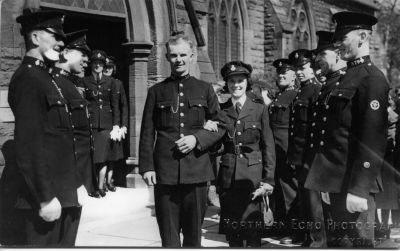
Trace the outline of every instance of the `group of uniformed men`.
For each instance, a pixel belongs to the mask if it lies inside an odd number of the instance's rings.
[[[120,108],[121,83],[112,78],[108,68],[115,69],[115,62],[101,50],[91,51],[86,42],[86,29],[66,34],[63,32],[64,12],[27,9],[15,20],[20,24],[26,47],[26,53],[21,64],[12,77],[10,84],[8,100],[15,118],[15,131],[14,158],[8,161],[16,165],[7,165],[1,181],[7,179],[5,190],[16,193],[14,201],[6,201],[12,197],[8,191],[2,199],[1,218],[2,218],[1,244],[39,246],[74,246],[81,215],[82,205],[88,194],[94,197],[106,196],[104,188],[114,192],[116,187],[104,175],[96,178],[95,164],[104,165],[109,160],[120,158],[123,145],[112,144],[112,140],[118,141],[126,135],[127,119],[121,119]],[[88,66],[89,58],[92,66],[92,75],[84,78],[85,70]],[[4,218],[3,210],[9,206],[16,208]]]
[[[270,105],[270,125],[274,134],[276,161],[273,207],[276,220],[285,223],[287,237],[299,240],[308,247],[374,247],[375,204],[374,195],[382,190],[381,172],[387,139],[388,114],[387,110],[389,85],[383,74],[371,61],[369,54],[369,44],[372,34],[372,26],[377,23],[377,18],[366,14],[340,11],[332,16],[337,25],[335,32],[319,31],[318,47],[311,51],[302,49],[291,52],[288,59],[278,59],[273,63],[279,76],[278,85],[281,90]],[[181,247],[180,232],[184,233],[183,246],[201,246],[201,227],[206,205],[206,182],[212,179],[213,175],[206,149],[218,142],[225,133],[223,116],[219,116],[218,102],[209,85],[190,76],[188,66],[193,56],[192,43],[186,38],[180,35],[171,38],[167,44],[167,58],[171,65],[171,77],[149,89],[143,117],[139,147],[140,172],[148,183],[155,186],[156,214],[164,247]],[[212,120],[222,125],[215,131],[203,130],[202,125],[206,120]],[[241,70],[236,61],[226,65],[232,72]],[[234,147],[241,150],[241,144]],[[297,80],[300,86],[295,88]]]
[[[334,227],[333,246],[351,247],[358,246],[372,247],[374,243],[374,223],[375,213],[374,194],[381,190],[380,171],[386,146],[388,94],[389,86],[382,72],[372,64],[369,54],[369,43],[372,27],[377,21],[375,17],[359,13],[341,12],[332,16],[338,25],[334,33],[318,32],[319,40],[316,50],[295,50],[287,58],[274,61],[279,77],[280,92],[270,106],[270,123],[275,141],[277,162],[275,172],[274,205],[276,218],[285,223],[297,218],[298,222],[315,223],[303,233],[308,235],[304,245],[311,247],[327,247],[327,241],[323,201],[327,202]],[[85,176],[77,163],[81,155],[89,156],[92,143],[87,103],[76,87],[87,61],[83,58],[90,52],[83,31],[65,36],[62,26],[64,14],[53,10],[22,14],[18,19],[26,45],[26,55],[10,82],[9,102],[15,117],[15,137],[16,163],[23,178],[16,206],[23,222],[23,241],[18,244],[74,246],[81,211],[80,199]],[[167,59],[171,67],[171,77],[150,88],[145,105],[139,147],[140,171],[148,184],[155,185],[155,206],[163,247],[181,247],[180,232],[184,232],[183,246],[199,247],[201,243],[201,228],[207,204],[207,184],[214,176],[208,151],[225,133],[223,126],[215,132],[202,129],[206,120],[223,122],[217,98],[211,85],[189,75],[190,63],[193,58],[193,42],[178,33],[167,42]],[[321,83],[315,79],[315,69],[322,71]],[[78,139],[87,151],[78,150]],[[294,88],[296,77],[300,82],[300,88]],[[54,67],[49,75],[49,66]]]

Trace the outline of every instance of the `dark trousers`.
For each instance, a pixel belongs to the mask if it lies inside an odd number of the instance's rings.
[[[154,188],[155,204],[156,215],[163,247],[181,247],[180,233],[182,230],[183,236],[183,242],[182,246],[187,247],[201,247],[201,228],[207,207],[207,182],[196,184],[166,185],[157,184]]]
[[[327,238],[325,226],[325,222],[322,198],[320,192],[307,189],[304,186],[305,181],[308,174],[308,169],[303,166],[296,166],[296,170],[298,179],[299,189],[298,193],[300,213],[300,219],[299,223],[305,225],[305,227],[300,225],[299,224],[299,228],[305,230],[306,238],[303,246],[315,248],[323,248],[327,247]]]
[[[44,221],[38,214],[38,210],[22,209],[18,209],[18,214],[23,223],[22,224],[23,228],[22,231],[24,234],[24,242],[18,244],[36,247],[74,247],[81,215],[82,207],[70,207],[68,208],[63,208],[60,218],[58,220],[51,222]]]
[[[360,213],[359,212],[353,213],[348,212],[346,208],[346,202],[347,194],[343,193],[336,194],[336,193],[330,194],[332,222],[327,225],[333,230],[334,238],[332,241],[332,246],[339,247],[346,247],[351,248],[358,247],[371,248],[374,244],[374,235],[375,213],[376,208],[374,195],[370,194],[367,200],[368,206],[368,210],[364,212]]]
[[[296,176],[296,171],[289,166],[286,162],[286,155],[282,156],[277,156],[275,175],[275,184],[274,191],[272,197],[272,207],[275,221],[282,223],[286,226],[290,226],[292,220],[297,220],[299,217],[298,188],[298,180]],[[284,229],[289,230],[281,233],[285,235],[292,232],[288,227]]]
[[[315,248],[327,248],[327,237],[325,228],[324,213],[321,195],[320,192],[316,191],[310,190],[304,187],[304,184],[300,184],[299,189],[300,214],[299,228],[303,228],[305,224],[306,233],[307,237],[306,241],[304,245],[308,247]],[[302,227],[300,224],[304,225]]]

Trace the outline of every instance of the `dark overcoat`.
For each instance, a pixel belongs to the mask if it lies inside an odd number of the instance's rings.
[[[19,190],[19,197],[16,204],[17,208],[40,208],[40,203],[52,200],[55,196],[60,202],[62,207],[79,206],[77,198],[77,169],[75,161],[72,126],[66,99],[62,97],[51,77],[45,64],[40,60],[26,56],[12,77],[10,85],[8,101],[15,117],[15,138],[16,158],[18,169],[24,180],[23,184]]]
[[[350,193],[367,199],[370,193],[376,193],[382,190],[381,173],[387,143],[388,123],[388,97],[389,85],[384,75],[370,60],[369,55],[356,60],[348,62],[347,72],[337,87],[332,90],[324,105],[323,114],[316,122],[313,130],[316,141],[310,143],[316,148],[316,154],[312,162],[305,185],[309,189],[320,191],[336,193]]]
[[[247,98],[239,115],[235,111],[231,99],[222,105],[222,110],[226,116],[226,120],[225,124],[226,132],[223,139],[224,152],[221,157],[220,167],[217,185],[224,189],[234,187],[238,187],[253,190],[259,187],[261,181],[274,185],[275,159],[275,145],[273,135],[270,126],[268,108],[265,104],[255,103],[251,99]]]
[[[90,193],[94,191],[96,182],[95,169],[93,159],[93,155],[94,145],[92,131],[90,124],[90,119],[88,111],[88,102],[79,92],[76,87],[79,83],[79,77],[59,68],[55,67],[50,71],[58,86],[60,87],[63,94],[68,103],[71,114],[71,120],[73,125],[76,159],[79,172],[79,184],[84,185],[88,192]]]
[[[128,104],[126,94],[124,89],[123,84],[120,80],[116,79],[114,79],[117,91],[118,95],[119,93],[118,99],[119,109],[120,111],[119,124],[118,124],[121,128],[124,127],[128,128]],[[121,141],[112,141],[110,161],[111,160],[116,161],[120,159],[124,158],[123,143],[122,139]],[[127,134],[126,137],[128,136]]]
[[[148,171],[155,171],[157,175],[157,183],[170,185],[199,183],[212,180],[214,176],[210,159],[207,149],[217,142],[223,135],[225,130],[221,128],[218,132],[210,132],[203,129],[204,123],[208,120],[220,121],[220,111],[218,101],[211,84],[202,81],[190,76],[181,79],[169,78],[149,88],[143,114],[139,146],[139,172],[142,174]],[[193,150],[186,154],[181,153],[177,148],[175,142],[182,137],[188,135],[194,135],[197,140],[197,145]]]
[[[93,75],[90,76],[85,77],[82,82],[84,86],[85,90],[85,96],[89,103],[89,110],[92,126],[95,129],[104,129],[111,130],[114,125],[120,125],[119,94],[117,87],[113,78],[103,75],[99,81],[96,81]]]
[[[308,122],[311,117],[310,115],[311,107],[312,103],[317,99],[321,87],[319,83],[317,83],[315,79],[305,82],[307,83],[302,83],[294,102],[293,101],[293,106],[292,113],[290,117],[289,140],[288,155],[288,164],[299,166],[303,165],[304,161],[303,157],[304,157],[305,144],[308,127]]]

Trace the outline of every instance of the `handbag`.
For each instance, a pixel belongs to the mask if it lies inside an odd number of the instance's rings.
[[[269,199],[267,195],[263,196],[262,195],[263,201],[263,213],[264,225],[267,226],[272,226],[274,222],[274,219],[273,214],[269,206]]]

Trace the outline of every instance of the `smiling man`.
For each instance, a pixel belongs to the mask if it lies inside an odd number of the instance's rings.
[[[58,60],[60,50],[64,45],[62,40],[65,36],[62,25],[64,16],[62,12],[50,11],[38,11],[24,10],[24,14],[15,20],[21,24],[21,33],[24,37],[26,48],[26,54],[20,66],[14,74],[11,80],[8,100],[15,117],[15,136],[16,158],[18,170],[23,178],[16,204],[23,226],[19,233],[24,241],[18,245],[26,245],[43,247],[50,245],[74,246],[79,221],[79,217],[72,208],[79,207],[77,189],[78,185],[75,161],[71,118],[66,101],[58,86],[53,80],[48,72],[48,66]]]
[[[156,215],[163,247],[181,247],[180,233],[183,232],[183,247],[201,247],[201,227],[207,203],[207,182],[215,178],[207,149],[219,140],[225,132],[222,128],[217,132],[210,132],[202,129],[206,120],[218,121],[219,109],[218,100],[211,84],[196,79],[189,74],[190,65],[193,59],[193,43],[185,35],[179,34],[170,38],[166,45],[167,51],[166,57],[171,67],[171,76],[149,89],[143,113],[139,147],[139,170],[148,185],[154,185]]]
[[[304,154],[306,146],[306,136],[309,129],[308,124],[312,116],[310,113],[312,103],[317,99],[321,86],[316,80],[312,66],[312,60],[313,56],[311,51],[303,49],[299,49],[289,54],[289,62],[295,67],[297,76],[300,81],[300,87],[293,103],[290,117],[289,138],[289,144],[287,152],[287,160],[292,169],[296,174],[298,182],[298,202],[300,208],[305,208],[308,200],[309,200],[309,193],[304,187],[304,183],[307,172],[304,167]],[[309,217],[309,212],[306,210],[301,210],[299,217],[301,221],[299,222],[305,222]],[[302,245],[308,246],[310,245],[308,237]]]
[[[369,42],[371,38],[372,28],[378,21],[375,17],[361,13],[347,12],[339,12],[332,17],[337,24],[333,39],[339,49],[340,57],[347,62],[347,69],[346,74],[333,84],[334,88],[321,105],[324,111],[325,115],[318,113],[319,121],[316,125],[319,129],[315,136],[320,142],[313,143],[321,148],[315,150],[320,153],[315,156],[306,184],[308,188],[318,191],[329,192],[333,224],[342,226],[351,224],[358,227],[335,228],[335,234],[334,245],[344,247],[374,247],[375,199],[375,194],[382,190],[381,172],[387,141],[388,115],[387,111],[389,86],[383,74],[371,61],[369,54]],[[336,50],[329,52],[333,57]]]

